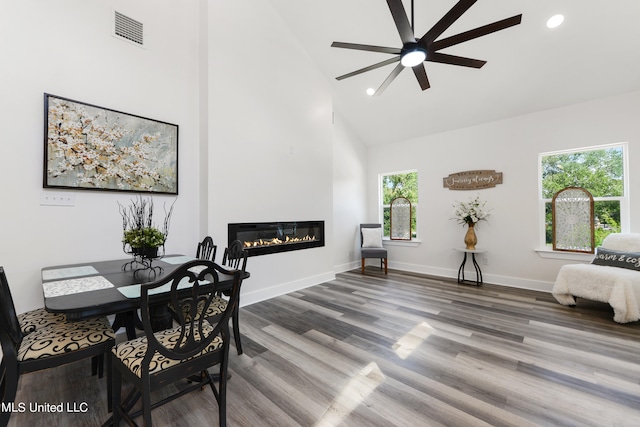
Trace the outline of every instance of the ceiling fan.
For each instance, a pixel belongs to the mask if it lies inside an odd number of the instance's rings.
[[[470,8],[478,0],[460,0],[428,31],[419,39],[415,38],[413,26],[413,0],[411,0],[411,24],[403,5],[402,0],[386,0],[403,43],[402,48],[397,48],[339,42],[332,42],[332,47],[360,50],[393,54],[392,58],[343,75],[335,79],[340,80],[382,67],[396,62],[400,62],[375,92],[375,95],[380,95],[399,74],[405,67],[411,67],[422,90],[427,90],[430,86],[424,65],[424,61],[434,62],[476,68],[481,68],[487,61],[451,55],[439,52],[440,50],[520,24],[522,18],[521,14],[442,39],[435,40]]]

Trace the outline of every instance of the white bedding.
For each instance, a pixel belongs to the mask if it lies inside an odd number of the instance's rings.
[[[574,296],[609,303],[614,311],[614,321],[621,323],[631,322],[640,320],[640,271],[617,267],[589,264],[574,264],[561,267],[552,290],[552,294],[559,303],[565,305],[576,305]],[[640,233],[615,233],[607,236],[603,242],[602,247],[613,250],[628,252],[640,252]]]
[[[574,265],[566,265],[561,268],[556,279],[552,292],[556,300],[562,305],[576,305],[574,296],[602,302],[609,303],[614,311],[614,321],[621,323],[631,322],[640,320],[640,272],[622,268],[588,264],[578,264]]]

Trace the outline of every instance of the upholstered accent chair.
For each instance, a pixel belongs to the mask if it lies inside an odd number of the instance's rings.
[[[635,322],[640,320],[640,233],[613,233],[604,238],[601,246],[596,248],[595,256],[591,263],[569,264],[563,265],[558,272],[552,291],[554,298],[562,305],[573,306],[577,304],[576,298],[580,298],[608,303],[612,307],[614,315],[613,320],[619,323]]]
[[[101,317],[74,322],[63,319],[56,315],[49,316],[43,313],[33,313],[28,316],[22,316],[22,323],[18,318],[4,269],[0,266],[0,339],[3,355],[0,371],[3,408],[15,400],[20,374],[56,367],[87,358],[97,358],[106,354],[109,362],[109,353],[115,342],[115,335],[106,317]],[[11,411],[1,411],[0,416],[0,425],[7,425]],[[107,387],[110,392],[110,368],[107,364]],[[110,410],[111,404],[109,397],[108,407]]]
[[[112,361],[113,425],[117,427],[123,417],[132,425],[133,420],[142,414],[145,426],[152,426],[151,410],[189,392],[209,385],[218,404],[220,426],[226,426],[226,400],[227,372],[230,340],[229,319],[237,302],[241,272],[227,270],[209,260],[194,260],[186,263],[164,277],[154,282],[141,285],[141,315],[144,328],[144,336],[118,344],[113,349]],[[154,301],[154,290],[163,286],[170,287],[171,304],[178,308],[174,322],[177,326],[161,331],[152,330],[150,309]],[[200,315],[208,311],[210,306],[217,304],[217,293],[221,292],[220,275],[233,278],[229,298],[224,310],[215,321]],[[187,378],[191,383],[175,394],[152,404],[151,391]],[[128,397],[121,401],[121,388],[123,377],[134,386]],[[143,409],[134,413],[128,413],[141,396]],[[219,378],[214,380],[208,370],[217,364]]]
[[[201,259],[207,259],[215,262],[217,247],[214,242],[211,236],[206,236],[203,241],[198,243],[196,254],[196,258]]]
[[[387,249],[382,246],[382,225],[378,223],[365,223],[360,225],[361,259],[361,263],[362,275],[365,271],[365,259],[369,258],[380,259],[381,270],[383,268],[386,275],[388,272],[388,258]]]

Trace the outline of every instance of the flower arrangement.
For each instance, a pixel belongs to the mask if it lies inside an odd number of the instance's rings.
[[[145,199],[141,196],[135,200],[131,200],[130,206],[126,208],[118,203],[120,212],[123,220],[123,244],[131,247],[134,253],[139,253],[141,248],[157,248],[164,245],[168,236],[168,232],[170,220],[173,209],[173,203],[168,212],[165,208],[165,218],[162,230],[154,226],[153,219],[153,215],[154,207],[152,198]]]
[[[129,244],[132,248],[153,247],[159,247],[165,244],[166,239],[166,235],[156,228],[150,227],[151,228],[134,229],[124,230],[123,242]]]
[[[473,226],[480,221],[485,220],[490,216],[490,211],[485,209],[486,201],[480,201],[479,195],[467,202],[457,202],[453,205],[455,218],[459,224]]]

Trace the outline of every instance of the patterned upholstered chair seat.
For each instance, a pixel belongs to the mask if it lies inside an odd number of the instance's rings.
[[[43,307],[17,315],[20,327],[20,328],[24,334],[28,334],[37,330],[38,329],[60,322],[66,322],[66,317],[64,313],[53,313],[47,312],[45,308]]]
[[[101,360],[109,353],[115,342],[115,335],[106,317],[102,317],[74,322],[69,321],[53,322],[57,315],[50,316],[44,311],[35,310],[22,316],[22,322],[18,320],[8,281],[3,267],[0,266],[0,342],[2,350],[2,385],[0,386],[2,398],[2,408],[6,408],[15,399],[21,374],[57,367],[91,357],[93,366],[98,366],[92,361]],[[0,426],[6,426],[12,413],[3,409],[0,413]],[[110,370],[107,370],[107,395],[112,397]],[[111,409],[111,398],[107,403],[107,409]],[[23,329],[30,331],[26,335]]]
[[[141,337],[136,339],[124,342],[117,345],[112,349],[113,354],[133,373],[141,378],[141,370],[140,368],[147,350],[148,342],[146,337]],[[222,338],[218,336],[201,352],[191,358],[182,360],[172,359],[168,358],[156,351],[152,358],[150,365],[149,373],[152,374],[200,356],[208,352],[218,350],[223,344]],[[163,346],[170,348],[176,344],[180,338],[181,327],[174,328],[156,332],[154,335]],[[208,322],[204,321],[203,326],[203,331],[206,338],[214,329]],[[198,330],[195,328],[195,336],[200,339]]]
[[[34,360],[66,353],[89,347],[104,342],[115,339],[115,335],[106,317],[102,317],[76,322],[64,322],[50,325],[40,328],[24,336],[17,353],[18,361]]]
[[[219,296],[215,296],[204,315],[204,319],[216,316],[222,314],[227,307],[227,300]],[[186,322],[191,322],[190,309],[191,308],[189,303],[182,302],[181,305],[182,312]],[[198,320],[202,314],[203,309],[204,305],[204,301],[200,301],[198,304],[196,316],[196,320]],[[171,311],[176,312],[175,308],[172,304],[168,304]]]

